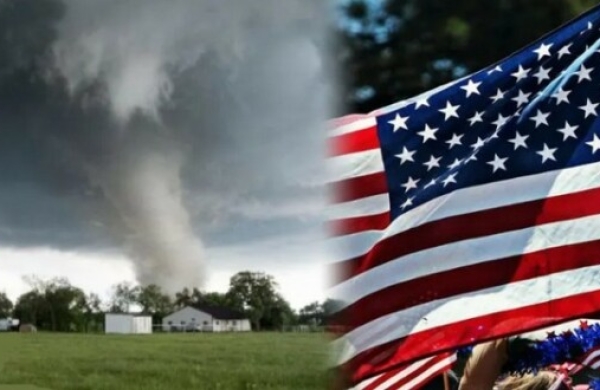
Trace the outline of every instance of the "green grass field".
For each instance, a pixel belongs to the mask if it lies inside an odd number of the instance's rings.
[[[214,334],[159,334],[143,336],[120,336],[46,333],[30,334],[7,333],[0,335],[0,390],[12,388],[2,385],[31,385],[47,389],[94,389],[159,390],[198,389],[324,389],[327,381],[325,371],[328,350],[326,336],[322,334],[280,333]]]

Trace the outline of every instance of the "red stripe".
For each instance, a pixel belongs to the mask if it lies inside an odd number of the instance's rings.
[[[385,389],[388,390],[395,390],[400,389],[405,386],[411,381],[418,376],[424,373],[432,366],[449,357],[446,354],[436,357],[426,364],[410,375],[399,380]],[[448,365],[443,366],[427,375],[426,377],[420,379],[420,381],[413,385],[410,389],[413,390],[417,390],[421,388],[431,380],[438,375],[450,369],[451,367],[451,363],[446,364]]]
[[[377,173],[361,176],[329,184],[330,193],[333,194],[333,203],[339,203],[351,201],[366,197],[388,193],[388,188],[385,173],[383,172],[379,172]]]
[[[330,275],[328,287],[330,288],[350,278],[354,275],[359,273],[358,271],[361,264],[364,259],[365,255],[354,258],[337,262],[327,266],[328,275]]]
[[[367,230],[384,230],[390,223],[390,212],[384,212],[384,213],[344,219],[329,221],[329,230],[332,235],[336,236],[352,234]]]
[[[482,342],[498,338],[531,331],[571,320],[597,312],[600,302],[600,291],[594,291],[523,307],[494,313],[484,316],[473,318],[423,331],[376,347],[357,355],[342,367],[344,371],[353,373],[353,383],[357,384],[368,378],[382,373],[401,365],[409,363],[423,358],[471,344],[475,340]]]
[[[449,360],[447,364],[439,368],[426,377],[421,379],[418,383],[413,386],[412,389],[417,389],[423,386],[436,376],[450,369],[455,360],[455,355],[447,353],[443,353],[432,358],[427,358],[425,362],[416,362],[387,372],[379,376],[362,389],[365,390],[392,390],[399,389],[406,384],[425,372],[431,367],[445,360]],[[379,387],[386,382],[404,371],[412,370],[403,377],[392,383],[384,388]],[[421,365],[415,369],[412,367],[417,364]]]
[[[363,390],[375,390],[384,383],[388,380],[397,375],[406,369],[409,369],[411,365],[408,365],[385,373],[381,375],[375,380],[368,385],[363,388]]]
[[[395,235],[374,245],[372,249],[362,257],[338,263],[340,269],[337,274],[349,278],[398,258],[418,251],[459,241],[527,228],[538,225],[578,218],[591,215],[600,214],[600,188],[569,194],[466,214],[456,216],[437,221],[433,221]]]
[[[599,264],[598,255],[600,251],[600,240],[547,249],[532,253],[525,254],[479,264],[467,266],[435,274],[431,274],[380,290],[355,302],[338,313],[332,323],[343,324],[348,331],[383,316],[415,306],[436,300],[520,281],[527,280],[573,269],[583,268]]]
[[[329,138],[328,142],[329,148],[329,156],[331,157],[370,150],[379,149],[380,146],[378,138],[376,125],[365,129]]]

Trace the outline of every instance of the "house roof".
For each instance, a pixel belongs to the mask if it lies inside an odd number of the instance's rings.
[[[140,317],[152,317],[152,314],[150,313],[138,312],[140,313],[126,313],[108,312],[103,313],[106,315],[121,316]]]
[[[192,305],[192,307],[198,310],[206,313],[210,315],[216,319],[223,320],[235,320],[244,319],[247,317],[240,312],[224,307],[213,306],[201,305]]]

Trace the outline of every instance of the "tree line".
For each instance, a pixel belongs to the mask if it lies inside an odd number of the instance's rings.
[[[344,90],[339,115],[351,112],[360,113],[368,112],[416,95],[492,64],[539,38],[579,14],[596,5],[597,0],[504,0],[500,1],[446,0],[339,0],[339,24],[335,31],[338,43],[334,60],[340,79],[344,80]]]
[[[13,302],[8,297],[6,293],[0,292],[0,318],[17,318],[22,323],[35,325],[38,329],[59,332],[97,332],[103,329],[105,312],[126,313],[139,310],[152,316],[154,324],[160,324],[163,317],[186,306],[200,306],[223,307],[241,312],[250,320],[253,330],[276,330],[293,325],[324,326],[327,317],[335,311],[336,301],[328,300],[322,303],[314,302],[296,312],[278,291],[278,284],[273,276],[260,272],[243,271],[236,274],[231,278],[228,290],[224,293],[216,292],[205,292],[195,288],[184,288],[173,296],[163,292],[159,286],[154,285],[142,286],[124,282],[112,286],[110,298],[105,302],[96,293],[87,293],[64,278],[55,278],[44,280],[34,276],[25,279],[30,288]]]

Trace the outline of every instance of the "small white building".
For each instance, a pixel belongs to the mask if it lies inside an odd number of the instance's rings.
[[[9,331],[18,329],[20,322],[18,319],[7,318],[5,319],[0,319],[0,331]]]
[[[162,325],[164,331],[189,331],[212,332],[240,332],[251,331],[251,325],[249,320],[242,313],[223,307],[195,306],[187,306],[163,318]]]
[[[105,333],[110,334],[152,334],[152,317],[148,315],[120,313],[105,313]]]

